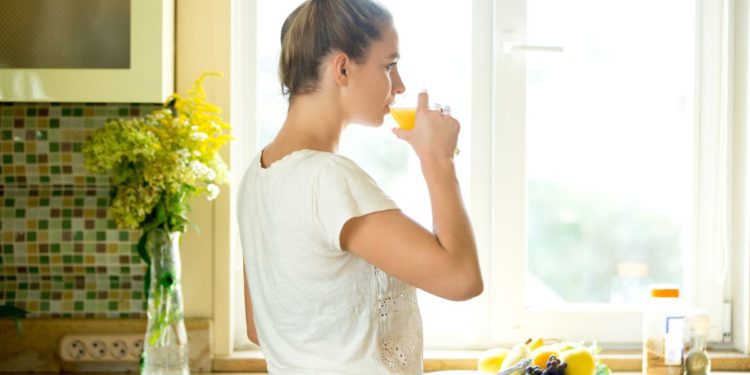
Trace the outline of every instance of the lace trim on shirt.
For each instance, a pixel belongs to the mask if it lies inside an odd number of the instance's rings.
[[[401,282],[397,282],[393,284],[392,289],[386,292],[386,294],[379,294],[377,301],[379,314],[380,318],[385,318],[392,314],[417,304],[417,299],[415,289]],[[376,267],[373,267],[376,276],[380,281],[382,285],[388,285],[389,276],[384,272]]]
[[[378,341],[378,351],[382,362],[392,373],[405,374],[410,374],[421,373],[422,369],[421,357],[422,343],[422,333],[420,329],[383,337]]]
[[[405,291],[395,295],[379,296],[378,299],[378,305],[379,315],[381,318],[385,318],[392,314],[417,303],[416,293],[413,291]]]

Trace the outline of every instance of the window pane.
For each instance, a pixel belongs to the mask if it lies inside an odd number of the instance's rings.
[[[682,263],[690,238],[689,227],[692,204],[693,163],[694,21],[694,2],[679,0],[660,1],[528,0],[526,40],[531,44],[563,46],[563,53],[526,52],[527,71],[526,90],[528,237],[526,304],[543,308],[565,303],[636,303],[645,299],[648,284],[666,282],[682,285]]]
[[[455,0],[384,0],[380,2],[391,11],[399,37],[401,59],[397,66],[407,89],[407,96],[416,103],[416,96],[421,88],[429,89],[431,101],[451,106],[453,115],[462,122],[462,131],[459,141],[460,155],[456,160],[459,176],[467,205],[471,204],[467,194],[470,190],[471,128],[471,2]],[[408,145],[397,139],[389,130],[396,125],[388,115],[382,128],[351,126],[344,132],[340,145],[340,153],[354,160],[367,171],[396,202],[405,213],[430,230],[432,225],[429,195],[416,157]],[[258,2],[258,52],[257,96],[258,146],[262,147],[271,141],[284,121],[287,105],[285,98],[281,95],[277,75],[277,65],[280,48],[279,34],[284,18],[302,1],[294,0],[266,0]],[[424,324],[426,345],[433,348],[459,345],[463,342],[469,342],[480,332],[478,320],[471,317],[478,312],[476,303],[459,303],[451,302],[420,292],[419,299]],[[450,27],[446,27],[445,20],[450,20]],[[420,22],[413,22],[417,16]]]

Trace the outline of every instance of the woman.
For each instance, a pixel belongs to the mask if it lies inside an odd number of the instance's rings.
[[[279,67],[283,90],[289,97],[289,113],[278,135],[259,153],[246,172],[240,188],[238,213],[245,264],[245,297],[249,338],[263,349],[270,373],[334,373],[365,374],[422,372],[422,326],[414,287],[451,300],[465,300],[481,294],[483,287],[472,229],[460,195],[453,159],[460,124],[445,111],[428,109],[428,93],[420,93],[414,130],[393,129],[396,136],[410,144],[419,158],[429,191],[433,215],[432,233],[408,218],[362,169],[349,159],[336,154],[341,133],[350,123],[380,127],[396,95],[406,90],[398,73],[398,37],[389,12],[371,0],[308,0],[289,15],[281,30],[282,49]]]

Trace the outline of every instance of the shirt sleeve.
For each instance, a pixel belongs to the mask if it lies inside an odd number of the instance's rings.
[[[344,157],[336,155],[325,162],[320,169],[315,186],[315,200],[314,204],[316,216],[328,241],[338,250],[342,250],[340,242],[340,234],[344,224],[350,219],[376,212],[398,208],[394,201],[379,187],[375,181],[354,162]]]

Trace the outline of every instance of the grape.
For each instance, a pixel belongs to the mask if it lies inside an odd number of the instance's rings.
[[[553,355],[551,355],[548,360],[547,364],[546,365],[547,368],[554,368],[559,366],[561,362],[560,359]]]

